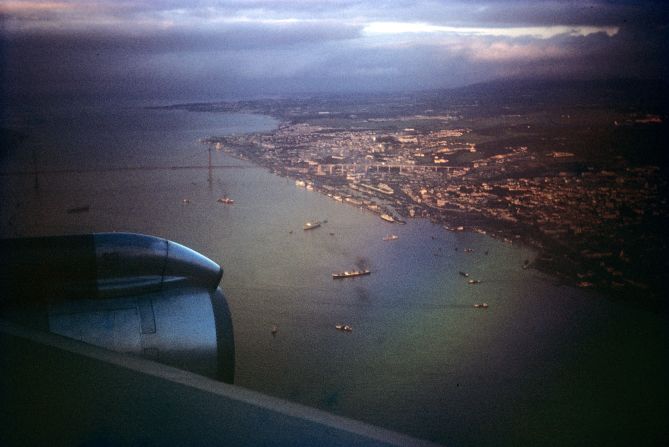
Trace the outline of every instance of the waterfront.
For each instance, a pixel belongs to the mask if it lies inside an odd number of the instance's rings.
[[[616,443],[624,439],[652,443],[637,433],[665,434],[662,415],[666,413],[667,331],[664,317],[556,283],[554,279],[521,266],[534,252],[473,233],[449,233],[425,220],[410,220],[406,226],[388,225],[374,215],[296,187],[291,180],[274,176],[261,168],[214,153],[216,163],[243,167],[216,170],[210,186],[206,170],[178,170],[40,175],[38,192],[33,191],[33,177],[2,177],[2,236],[25,236],[97,231],[136,231],[165,237],[186,244],[221,263],[225,270],[222,285],[231,307],[237,352],[236,384],[429,439],[457,445]],[[197,140],[215,133],[248,132],[269,129],[277,123],[267,117],[149,110],[130,106],[110,114],[96,108],[72,120],[64,119],[33,126],[33,136],[40,144],[39,163],[56,168],[128,166],[147,163],[164,166],[188,162],[206,163],[206,153]],[[362,259],[373,272],[371,276],[332,282],[331,272],[353,268]],[[9,168],[31,166],[30,151],[2,163]],[[328,221],[320,228],[305,233],[301,227],[308,220]],[[457,272],[464,271],[483,282],[472,286]],[[67,214],[67,208],[90,205],[87,213]],[[236,200],[233,206],[215,202],[223,194]],[[335,331],[334,324],[351,324],[352,333]],[[397,241],[382,241],[390,231],[400,236]],[[486,310],[472,308],[481,301],[491,306]],[[63,121],[72,124],[54,134]]]
[[[273,132],[213,137],[206,140],[211,146],[266,167],[341,200],[355,202],[380,215],[401,219],[420,216],[454,229],[460,227],[531,246],[540,252],[532,266],[575,285],[658,308],[664,307],[665,285],[663,278],[667,248],[663,230],[669,216],[666,199],[667,182],[661,159],[652,159],[660,146],[642,144],[642,140],[662,133],[660,114],[639,119],[635,112],[624,113],[610,100],[610,90],[591,92],[590,103],[574,95],[536,107],[533,100],[516,101],[506,97],[504,110],[489,106],[473,107],[456,96],[442,102],[418,93],[411,99],[389,95],[373,98],[357,97],[343,100],[328,96],[296,105],[290,99],[247,102],[182,104],[171,107],[191,111],[241,110],[280,117],[282,123]],[[527,82],[521,87],[529,99],[541,97]],[[542,89],[544,96],[565,87],[563,83]],[[480,100],[485,86],[470,92]],[[574,120],[565,118],[565,108],[574,114]],[[497,91],[506,91],[505,84],[494,84]],[[648,104],[646,112],[662,109]],[[598,104],[586,113],[577,111]],[[519,126],[523,128],[522,136],[515,132]],[[641,146],[645,156],[637,156]]]

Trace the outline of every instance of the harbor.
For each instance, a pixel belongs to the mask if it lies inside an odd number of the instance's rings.
[[[124,171],[42,174],[38,193],[29,177],[2,178],[2,232],[11,237],[110,231],[131,231],[157,235],[190,246],[223,266],[224,274],[221,285],[230,306],[235,336],[237,385],[445,444],[494,445],[502,437],[524,445],[558,443],[596,430],[606,440],[615,441],[625,423],[652,429],[660,419],[646,408],[658,408],[666,371],[666,322],[656,314],[605,299],[586,288],[570,287],[524,264],[537,256],[535,251],[469,231],[448,231],[426,219],[410,219],[405,226],[383,222],[380,215],[295,185],[295,180],[274,175],[262,168],[215,151],[213,164],[245,167],[215,170],[211,183],[206,170],[153,170],[130,176]],[[156,132],[142,140],[144,151],[136,163],[175,165],[203,151],[196,139],[214,133],[270,130],[276,121],[259,117],[194,114],[198,131],[188,128]],[[80,165],[88,147],[74,144],[88,132],[90,140],[98,135],[85,120],[75,128],[53,121],[60,133],[46,128],[45,135],[58,137],[51,144],[36,131],[32,138],[45,145],[40,155],[43,163]],[[100,143],[98,158],[89,159],[80,169],[104,166],[107,156],[133,157],[121,148],[137,146],[137,134],[109,126],[114,137]],[[163,115],[192,113],[125,108],[114,113],[142,115],[150,128],[163,130]],[[334,281],[331,273],[365,269],[372,274]],[[328,221],[319,229],[304,231],[305,222]],[[88,212],[68,213],[67,209],[89,205]],[[91,115],[90,120],[110,120],[109,113]],[[234,200],[233,206],[217,201],[225,196]],[[391,233],[399,237],[391,242],[383,240]],[[351,331],[337,330],[336,325],[349,326]],[[630,390],[613,398],[612,391]]]

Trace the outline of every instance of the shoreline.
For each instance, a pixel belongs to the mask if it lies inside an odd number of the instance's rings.
[[[529,108],[514,103],[505,113],[502,125],[495,117],[499,109],[474,109],[456,105],[417,102],[399,107],[394,96],[380,101],[317,102],[313,104],[283,100],[187,104],[171,106],[193,112],[242,112],[269,116],[278,122],[272,131],[241,135],[213,136],[202,141],[230,154],[235,154],[277,175],[294,179],[336,200],[360,206],[377,215],[388,214],[398,220],[421,217],[449,229],[475,231],[506,242],[522,244],[540,253],[529,266],[551,275],[572,286],[597,291],[608,298],[640,302],[647,307],[666,310],[664,273],[669,266],[665,254],[669,248],[663,230],[669,223],[669,205],[665,198],[669,190],[667,172],[652,159],[629,158],[626,146],[604,158],[587,139],[604,133],[646,132],[652,136],[656,125],[638,120],[638,115],[611,110],[605,98],[597,108],[604,118],[596,118],[585,135],[580,121],[566,121],[563,108],[549,108],[539,117]],[[394,192],[383,193],[387,186]]]
[[[667,309],[661,298],[661,294],[649,294],[649,288],[643,285],[629,284],[636,290],[623,290],[619,287],[612,285],[604,272],[592,271],[599,265],[577,262],[573,262],[577,252],[567,250],[563,247],[556,247],[553,241],[541,237],[537,230],[529,227],[511,226],[504,222],[462,211],[439,210],[442,214],[438,216],[410,216],[404,207],[395,207],[394,212],[401,218],[390,224],[403,224],[409,219],[426,219],[440,227],[442,231],[461,232],[475,232],[489,237],[500,242],[523,246],[537,252],[536,258],[523,264],[521,268],[532,268],[556,279],[559,283],[586,291],[590,291],[611,301],[624,301],[658,313]],[[370,208],[369,203],[357,204],[347,200],[350,196],[344,193],[340,195],[333,194],[332,189],[324,188],[325,183],[320,184],[304,176],[297,175],[274,165],[269,160],[263,164],[261,159],[247,156],[242,153],[243,148],[237,148],[237,151],[227,150],[222,151],[228,156],[251,163],[256,166],[267,170],[271,174],[305,184],[297,187],[311,190],[340,203],[354,207],[379,217],[388,211],[387,207]],[[367,192],[368,195],[382,201],[385,197]],[[203,140],[201,144],[212,144]]]

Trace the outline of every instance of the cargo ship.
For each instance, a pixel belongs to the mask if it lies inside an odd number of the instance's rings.
[[[362,270],[360,270],[346,271],[338,273],[332,273],[333,280],[334,279],[340,279],[359,276],[368,275],[372,272],[371,271],[366,269]]]
[[[303,228],[305,231],[317,228],[321,226],[321,222],[320,221],[317,221],[313,222],[306,222]]]

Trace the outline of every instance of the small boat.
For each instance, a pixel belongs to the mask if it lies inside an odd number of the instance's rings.
[[[469,253],[473,252],[474,250],[471,248],[466,248],[465,247],[464,252]]]
[[[184,205],[189,204],[191,203],[190,199],[185,198],[185,199],[182,200],[182,204]]]
[[[352,332],[352,328],[350,325],[338,324],[334,327],[338,330],[344,332]]]
[[[395,221],[393,217],[387,214],[382,214],[381,213],[380,218],[390,223],[394,223]]]
[[[305,231],[317,228],[321,226],[321,222],[320,221],[317,221],[313,222],[306,222],[303,228]]]
[[[225,204],[234,204],[234,200],[226,196],[227,197],[222,197],[218,199],[217,198],[217,202]]]
[[[391,241],[399,239],[399,236],[394,234],[391,234],[386,236],[382,239],[385,241]]]
[[[459,271],[459,274],[464,277],[469,277],[469,273],[467,273],[463,271]]]
[[[366,269],[362,270],[360,270],[346,271],[338,273],[332,273],[333,280],[334,279],[340,279],[359,276],[368,275],[372,272],[371,271]]]
[[[271,331],[272,336],[276,336],[276,335],[278,331],[278,329],[276,325],[273,325]]]
[[[474,304],[473,307],[476,308],[487,309],[489,307],[487,303],[481,303],[479,304]]]
[[[474,285],[475,284],[480,284],[481,282],[480,280],[470,279],[468,282],[468,284]]]

